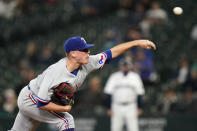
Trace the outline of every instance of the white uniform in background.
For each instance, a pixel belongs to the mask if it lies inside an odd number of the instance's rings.
[[[111,127],[111,131],[122,131],[123,129],[123,125],[126,124],[127,128],[128,131],[136,131],[140,130],[138,128],[137,103],[137,96],[139,95],[143,95],[145,92],[143,86],[143,84],[140,77],[137,73],[130,71],[129,71],[127,75],[124,75],[122,71],[118,71],[118,72],[112,74],[107,82],[105,87],[104,90],[105,93],[112,96],[111,100],[112,102],[111,109],[112,107]]]

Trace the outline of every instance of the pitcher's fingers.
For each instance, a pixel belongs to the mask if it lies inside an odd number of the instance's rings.
[[[151,47],[155,50],[156,50],[156,46],[153,42],[149,41]]]

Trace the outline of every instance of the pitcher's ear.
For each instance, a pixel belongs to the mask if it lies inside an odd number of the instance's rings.
[[[77,55],[75,51],[70,51],[68,55],[71,57],[75,58]]]

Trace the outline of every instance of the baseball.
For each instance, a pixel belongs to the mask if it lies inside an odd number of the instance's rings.
[[[174,14],[179,15],[181,15],[183,13],[183,9],[180,7],[174,7],[173,10]]]

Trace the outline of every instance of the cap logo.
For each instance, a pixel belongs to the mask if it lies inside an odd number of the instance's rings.
[[[81,38],[82,42],[83,40],[85,44],[86,42],[84,38],[83,38]]]

